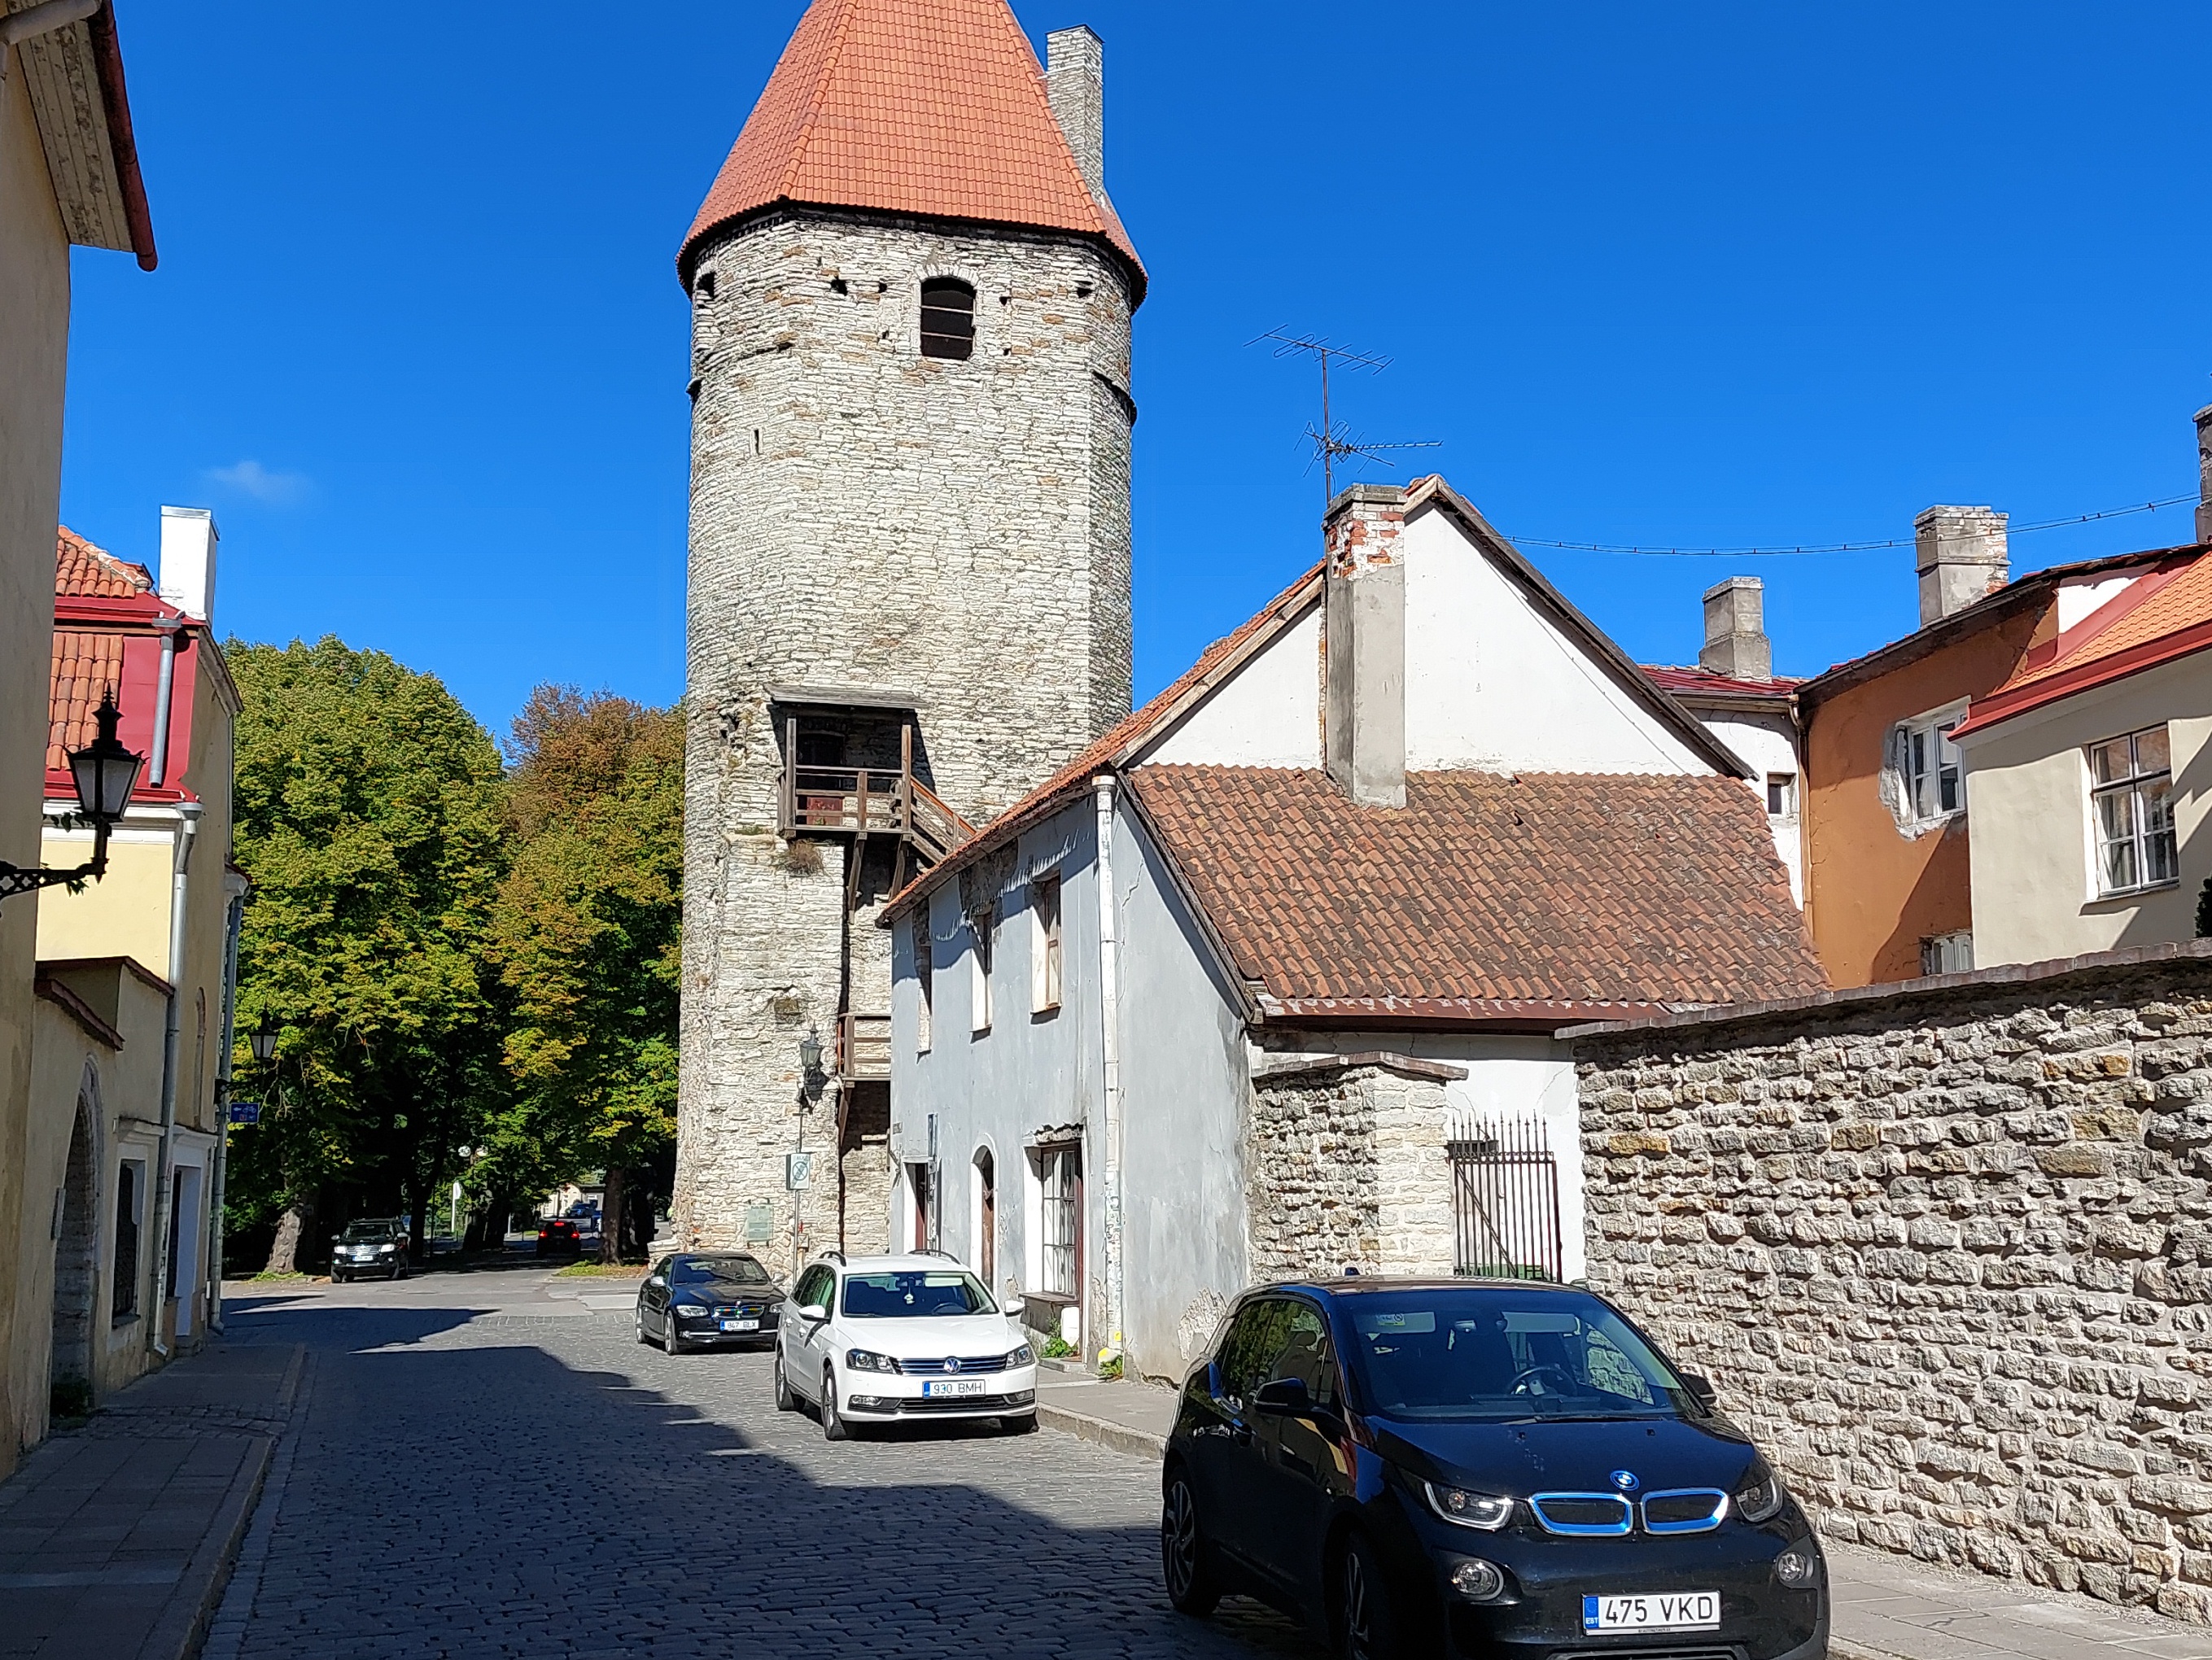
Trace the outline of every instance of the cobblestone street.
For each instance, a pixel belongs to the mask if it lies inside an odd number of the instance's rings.
[[[298,1408],[205,1650],[210,1660],[442,1656],[941,1654],[1317,1657],[1320,1649],[1275,1615],[1235,1601],[1205,1625],[1176,1616],[1160,1591],[1156,1557],[1157,1476],[1152,1465],[1047,1430],[1017,1438],[978,1424],[829,1444],[811,1417],[774,1412],[765,1353],[665,1354],[635,1341],[625,1282],[556,1281],[535,1268],[241,1295],[228,1309],[231,1341],[307,1346]]]

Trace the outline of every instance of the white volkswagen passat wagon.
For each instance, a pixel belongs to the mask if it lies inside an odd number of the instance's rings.
[[[830,1251],[805,1268],[783,1305],[775,1350],[775,1394],[779,1410],[796,1410],[802,1401],[816,1407],[827,1439],[845,1439],[851,1424],[955,1416],[995,1418],[1008,1431],[1024,1433],[1036,1426],[1036,1358],[978,1280],[949,1257],[931,1254],[853,1258]]]

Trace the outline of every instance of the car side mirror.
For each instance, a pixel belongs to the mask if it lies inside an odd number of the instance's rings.
[[[1305,1382],[1298,1378],[1279,1378],[1263,1384],[1255,1392],[1251,1409],[1259,1415],[1272,1416],[1304,1417],[1311,1414],[1313,1408]]]
[[[660,1287],[665,1286],[666,1282],[663,1277],[658,1274],[648,1276],[647,1284],[654,1287]]]
[[[1706,1411],[1716,1410],[1717,1401],[1717,1391],[1709,1379],[1703,1376],[1684,1372],[1679,1374],[1680,1381],[1695,1401]]]
[[[825,1322],[829,1317],[829,1311],[826,1306],[817,1304],[810,1304],[800,1306],[797,1312],[802,1319],[816,1323]]]

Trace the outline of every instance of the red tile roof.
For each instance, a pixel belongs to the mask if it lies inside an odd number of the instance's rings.
[[[1973,703],[1956,733],[1966,734],[2073,694],[2212,647],[2212,549],[2191,548],[2163,558],[2056,639],[2032,648],[2008,680]]]
[[[1757,799],[1739,781],[1717,775],[1504,775],[1465,772],[1411,774],[1402,812],[1356,806],[1318,770],[1152,764],[1133,769],[1128,783],[1241,973],[1291,1012],[1317,1012],[1366,999],[1374,1012],[1485,1014],[1518,1006],[1702,1004],[1807,994],[1826,988]]]
[[[1740,696],[1769,697],[1785,702],[1801,679],[1779,676],[1763,681],[1746,680],[1726,676],[1698,666],[1642,666],[1644,674],[1653,684],[1674,695],[1693,696],[1700,693]]]
[[[64,527],[58,530],[55,593],[58,597],[132,598],[154,592],[153,580],[145,567],[120,560]]]
[[[692,225],[678,255],[679,273],[689,286],[693,255],[705,236],[728,222],[781,200],[1065,230],[1103,238],[1129,261],[1141,293],[1143,268],[1113,209],[1090,191],[1048,104],[1042,72],[1028,40],[1004,0],[815,0],[799,23]]]
[[[45,766],[49,772],[67,772],[69,753],[88,744],[96,734],[94,715],[104,694],[113,692],[119,696],[123,672],[125,635],[116,633],[57,629],[53,635],[50,696],[50,727]]]

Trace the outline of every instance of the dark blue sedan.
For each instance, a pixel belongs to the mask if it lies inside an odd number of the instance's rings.
[[[1538,1660],[1825,1660],[1829,1628],[1826,1565],[1810,1523],[1745,1433],[1719,1412],[1704,1380],[1677,1370],[1607,1301],[1582,1290],[1522,1281],[1346,1279],[1247,1292],[1184,1387],[1164,1468],[1163,1566],[1170,1600],[1184,1613],[1202,1616],[1225,1593],[1250,1594],[1309,1622],[1351,1660],[1441,1653]]]

